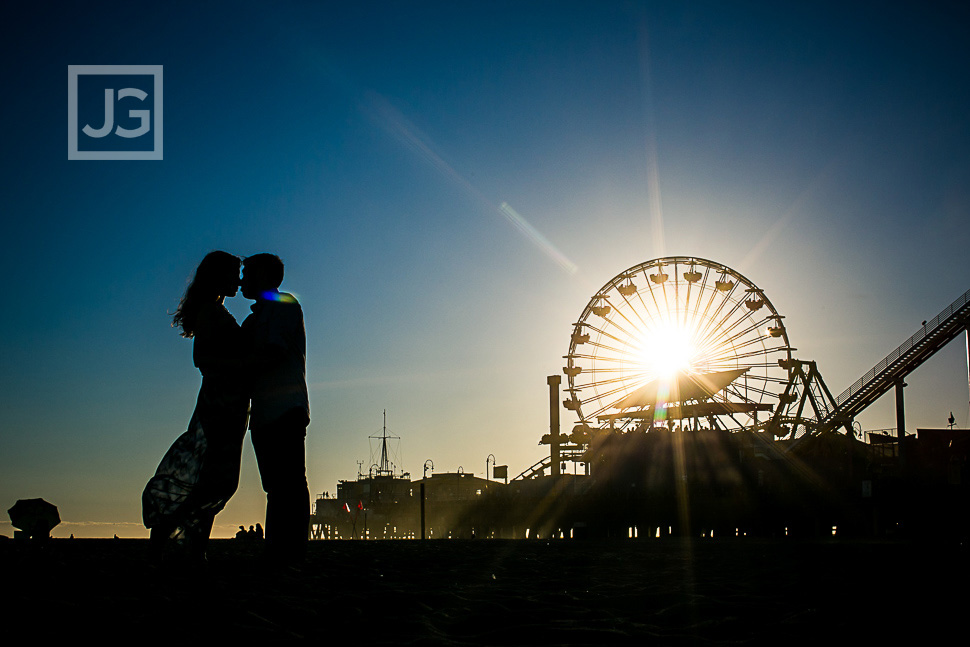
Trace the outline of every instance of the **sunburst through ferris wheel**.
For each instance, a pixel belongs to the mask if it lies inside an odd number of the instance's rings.
[[[722,264],[695,257],[678,256],[655,259],[630,268],[611,279],[592,298],[573,328],[564,371],[568,380],[564,406],[575,412],[579,420],[572,440],[581,444],[586,433],[598,428],[627,431],[660,425],[685,429],[712,428],[734,431],[765,426],[778,406],[780,393],[788,382],[786,366],[791,360],[791,349],[783,320],[760,288],[739,273]]]

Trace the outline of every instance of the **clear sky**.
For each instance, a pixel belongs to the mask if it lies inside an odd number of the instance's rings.
[[[54,536],[147,536],[140,523],[140,493],[167,447],[187,427],[200,381],[188,342],[170,327],[170,313],[200,259],[210,250],[278,253],[287,265],[283,288],[298,295],[305,310],[312,422],[306,442],[311,493],[329,491],[370,464],[368,436],[380,431],[385,408],[390,432],[402,438],[398,466],[418,476],[429,458],[437,471],[483,472],[489,453],[516,475],[544,455],[537,442],[548,426],[546,375],[560,373],[572,326],[595,291],[622,269],[664,255],[696,255],[729,265],[760,286],[783,316],[798,358],[816,360],[829,387],[838,393],[970,287],[970,19],[961,3],[529,2],[23,3],[5,8],[0,30],[3,74],[0,269],[7,285],[0,324],[0,509],[31,496],[57,503],[64,521]],[[163,65],[164,71],[164,161],[68,161],[66,130],[68,65]],[[907,427],[941,427],[952,410],[960,427],[968,426],[966,347],[954,342],[907,380]],[[217,537],[262,520],[263,496],[248,440],[240,490],[217,520]],[[896,425],[890,395],[860,417],[866,430]],[[227,305],[239,319],[249,304],[239,296]]]

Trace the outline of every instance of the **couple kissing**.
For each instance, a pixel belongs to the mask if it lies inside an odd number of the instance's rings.
[[[172,325],[193,342],[193,362],[202,375],[202,385],[187,429],[168,450],[142,494],[143,521],[150,530],[152,551],[160,558],[175,556],[191,564],[204,564],[206,547],[215,516],[226,504],[238,487],[242,445],[248,427],[267,499],[265,526],[265,559],[283,565],[299,565],[304,559],[307,545],[310,503],[305,464],[305,441],[309,410],[305,371],[306,339],[302,308],[292,295],[280,291],[285,267],[277,255],[261,253],[243,259],[221,250],[205,255],[174,313]],[[241,287],[243,297],[254,301],[250,314],[240,326],[224,306],[225,298],[235,296]]]

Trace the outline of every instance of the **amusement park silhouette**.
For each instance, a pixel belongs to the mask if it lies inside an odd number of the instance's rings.
[[[650,260],[619,273],[595,293],[572,328],[563,371],[567,381],[560,395],[561,376],[549,376],[550,428],[540,441],[550,453],[509,483],[463,474],[437,474],[412,482],[407,474],[396,475],[388,459],[386,426],[380,441],[380,463],[354,481],[340,481],[335,497],[319,497],[311,523],[315,538],[485,537],[496,538],[633,537],[818,536],[876,537],[921,535],[965,538],[970,527],[959,501],[966,502],[965,470],[970,434],[960,429],[927,429],[906,433],[904,379],[949,343],[965,337],[970,310],[970,292],[963,294],[837,397],[829,390],[815,361],[796,356],[781,315],[754,282],[725,265],[698,257],[676,256]],[[895,433],[865,433],[854,418],[889,391],[895,391],[897,418]],[[577,416],[570,432],[561,431],[560,408]]]

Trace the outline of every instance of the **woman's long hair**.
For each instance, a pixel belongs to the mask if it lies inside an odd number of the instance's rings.
[[[181,335],[186,338],[192,338],[195,334],[198,312],[204,304],[221,301],[220,289],[226,276],[234,271],[238,277],[240,258],[223,251],[213,251],[206,255],[198,267],[194,277],[187,287],[173,316],[172,327],[181,328]]]

